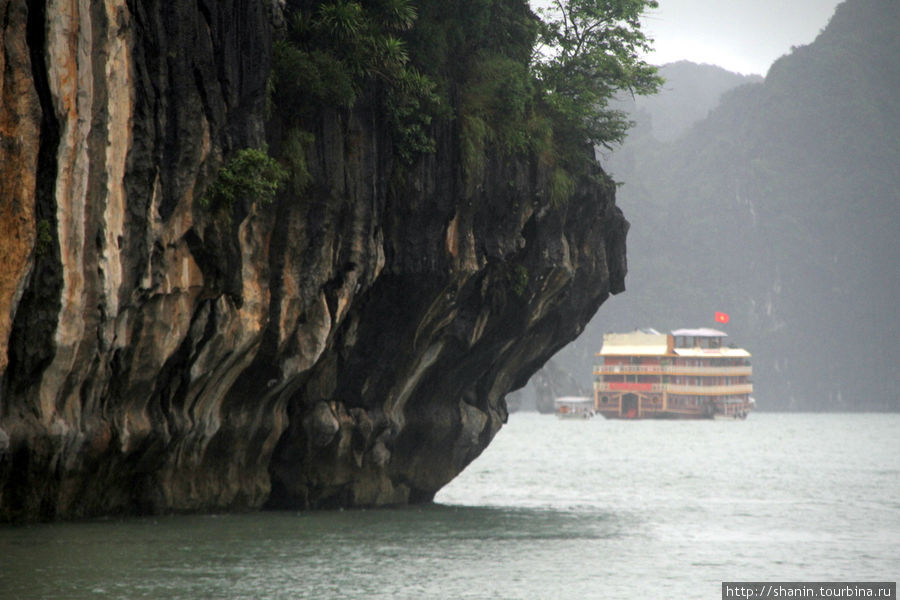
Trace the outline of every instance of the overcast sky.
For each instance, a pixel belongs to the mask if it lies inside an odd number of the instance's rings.
[[[809,44],[827,24],[840,0],[659,0],[660,7],[645,14],[644,31],[654,39],[655,52],[648,58],[648,62],[659,65],[684,59],[700,63],[717,64],[729,70],[746,74],[753,73],[764,75],[774,60],[790,51],[791,47]]]

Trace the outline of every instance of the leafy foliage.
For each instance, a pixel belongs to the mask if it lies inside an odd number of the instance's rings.
[[[328,2],[306,3],[307,8],[295,8],[291,15],[288,37],[275,45],[272,83],[274,104],[288,113],[288,128],[300,127],[304,116],[323,107],[351,108],[363,95],[372,98],[384,109],[393,132],[398,155],[409,162],[418,153],[434,151],[434,141],[430,136],[430,124],[435,116],[442,114],[442,99],[435,92],[435,83],[411,64],[407,44],[399,35],[413,26],[418,14],[411,0],[384,0],[365,2],[333,0]]]
[[[430,132],[430,126],[435,115],[443,115],[443,102],[435,92],[435,83],[416,70],[404,70],[397,79],[396,83],[387,90],[385,104],[395,140],[396,151],[404,161],[411,162],[416,155],[434,152],[436,143]]]
[[[462,157],[465,172],[475,179],[480,179],[485,150],[490,145],[498,147],[508,154],[520,153],[531,149],[526,123],[531,113],[531,102],[533,95],[533,83],[529,75],[527,65],[505,56],[482,52],[473,62],[465,85],[461,91],[459,105]]]
[[[46,219],[39,219],[36,224],[35,254],[39,257],[44,257],[51,252],[53,240],[51,223]]]
[[[453,2],[417,2],[410,0],[296,0],[290,3],[287,38],[276,44],[272,88],[273,107],[290,128],[306,129],[304,119],[324,107],[350,108],[363,100],[384,114],[392,134],[395,155],[406,163],[435,150],[434,122],[453,116],[459,136],[462,165],[470,192],[482,177],[488,149],[510,155],[529,153],[537,156],[553,170],[553,201],[561,201],[573,188],[573,173],[586,171],[583,163],[592,161],[588,144],[610,145],[622,140],[629,123],[623,114],[609,107],[608,102],[620,89],[639,94],[653,93],[661,82],[654,69],[640,60],[639,55],[650,46],[637,21],[644,10],[657,5],[655,0],[557,0],[537,17],[524,0],[460,0]]]
[[[622,89],[635,94],[654,94],[662,81],[655,68],[640,60],[640,53],[650,51],[650,41],[641,30],[639,19],[645,9],[658,7],[656,0],[554,0],[550,7],[538,10],[542,18],[539,40],[533,59],[534,72],[545,93],[545,101],[556,121],[572,134],[582,133],[594,145],[610,146],[623,140],[629,123],[624,113],[608,108],[609,101]]]
[[[287,133],[283,148],[283,153],[289,170],[288,172],[294,194],[300,195],[311,181],[312,176],[309,170],[308,149],[315,140],[314,135],[298,128],[293,128]]]
[[[276,109],[290,109],[299,116],[303,114],[305,109],[314,106],[332,106],[348,108],[357,101],[358,89],[354,82],[352,75],[341,61],[330,53],[319,50],[305,50],[285,40],[281,40],[275,43],[274,51],[272,93]]]
[[[245,148],[235,153],[234,157],[218,172],[216,180],[211,184],[200,201],[203,207],[221,207],[230,212],[236,200],[257,201],[263,204],[267,204],[273,201],[280,184],[287,177],[287,173],[277,161],[268,155],[266,149]]]
[[[527,269],[524,265],[516,264],[507,273],[507,282],[515,295],[520,298],[523,298],[528,289],[528,285],[530,277]]]
[[[552,172],[550,180],[549,191],[551,205],[558,206],[568,200],[574,192],[575,182],[571,176],[565,169],[559,168],[555,168]]]

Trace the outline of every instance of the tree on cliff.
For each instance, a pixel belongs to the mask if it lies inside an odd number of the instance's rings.
[[[640,58],[640,53],[651,50],[651,41],[640,29],[640,16],[646,9],[658,7],[656,0],[554,0],[549,7],[537,9],[542,22],[533,58],[533,70],[546,94],[546,101],[555,114],[557,123],[562,122],[573,133],[581,130],[593,144],[607,146],[622,141],[630,124],[623,112],[608,108],[608,103],[620,90],[642,95],[655,93],[662,82],[655,69]]]

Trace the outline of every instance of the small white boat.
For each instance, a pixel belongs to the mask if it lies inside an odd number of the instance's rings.
[[[566,397],[559,397],[554,400],[555,412],[558,418],[565,419],[591,419],[594,415],[593,399],[589,397],[582,397],[568,396]]]

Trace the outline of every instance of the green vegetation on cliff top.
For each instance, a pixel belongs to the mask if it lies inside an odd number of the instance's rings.
[[[535,15],[524,0],[463,0],[458,2],[395,0],[293,0],[286,5],[287,35],[275,45],[269,107],[283,122],[283,139],[290,140],[294,188],[303,186],[305,158],[296,158],[310,142],[311,124],[320,110],[369,106],[383,118],[390,131],[395,155],[406,163],[434,150],[433,125],[440,120],[454,119],[460,138],[462,167],[469,181],[480,179],[487,147],[509,155],[532,153],[557,171],[553,178],[564,197],[570,173],[584,172],[585,150],[592,144],[608,145],[622,140],[629,123],[623,113],[607,108],[608,101],[621,90],[639,94],[653,93],[661,82],[654,69],[638,58],[650,46],[637,21],[645,8],[657,6],[655,0],[560,0]]]

